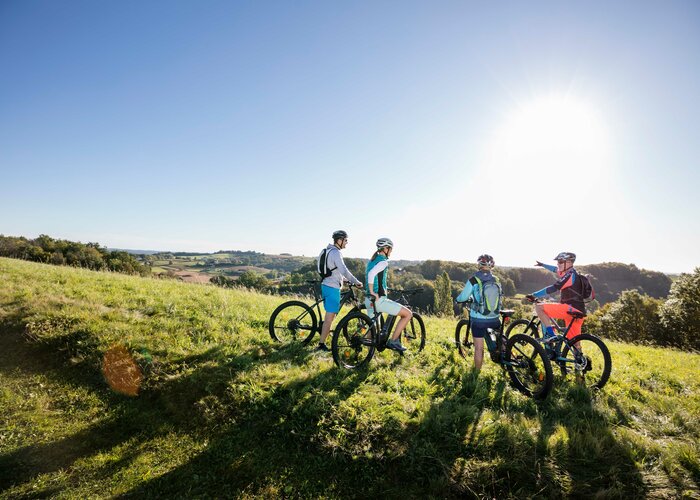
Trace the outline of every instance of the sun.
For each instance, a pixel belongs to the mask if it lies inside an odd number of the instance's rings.
[[[582,99],[563,94],[549,94],[517,105],[506,117],[494,133],[489,144],[485,165],[491,175],[496,174],[508,177],[515,182],[530,184],[530,180],[537,179],[541,182],[564,177],[590,186],[601,180],[610,163],[610,134],[604,115],[598,107]]]

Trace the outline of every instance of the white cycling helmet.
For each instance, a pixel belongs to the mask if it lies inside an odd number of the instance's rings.
[[[477,260],[477,265],[492,268],[495,266],[495,262],[493,257],[487,254],[482,254]]]
[[[387,247],[393,248],[393,243],[391,239],[389,238],[379,238],[376,243],[377,248],[379,249]]]

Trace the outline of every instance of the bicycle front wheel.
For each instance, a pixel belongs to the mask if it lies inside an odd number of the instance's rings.
[[[589,388],[602,389],[609,379],[612,365],[610,352],[605,344],[599,337],[589,334],[579,334],[564,344],[561,356],[567,361],[560,361],[559,365],[563,374],[572,373]]]
[[[426,338],[425,335],[425,327],[423,319],[419,314],[414,312],[412,318],[406,326],[402,334],[403,338],[406,343],[406,347],[410,350],[417,350],[418,352],[422,351],[425,345]]]
[[[529,335],[521,334],[513,334],[507,341],[505,354],[503,362],[515,388],[524,394],[538,400],[542,400],[546,398],[551,390],[553,383],[553,374],[550,361],[543,347]]]
[[[300,341],[304,343],[310,342],[317,330],[318,324],[316,316],[312,308],[303,302],[299,301],[288,301],[277,307],[272,314],[269,321],[269,333],[273,340],[282,343],[287,344]]]
[[[459,353],[463,358],[467,358],[468,351],[473,345],[472,339],[470,338],[469,319],[461,319],[457,324],[455,331],[455,342]]]
[[[374,325],[368,316],[363,313],[357,312],[346,315],[338,324],[333,333],[331,344],[331,348],[334,361],[338,367],[349,369],[357,369],[367,364],[372,358],[375,352],[374,337]]]

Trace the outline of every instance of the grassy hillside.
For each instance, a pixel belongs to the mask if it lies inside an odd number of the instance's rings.
[[[613,357],[612,380],[600,394],[591,394],[571,381],[559,378],[548,402],[537,404],[511,389],[499,369],[489,362],[478,378],[468,371],[468,364],[456,355],[451,339],[454,320],[427,319],[429,343],[424,352],[398,357],[389,351],[378,355],[365,372],[349,373],[335,369],[330,356],[314,355],[306,348],[277,349],[265,331],[268,314],[284,299],[242,291],[0,259],[0,498],[51,496],[64,497],[169,497],[216,496],[364,497],[374,495],[408,498],[481,496],[514,497],[697,497],[700,493],[700,355],[609,342]],[[102,373],[103,354],[114,345],[123,345],[145,371],[138,396],[130,397],[111,391]]]

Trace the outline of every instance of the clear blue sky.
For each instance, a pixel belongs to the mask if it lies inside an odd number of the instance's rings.
[[[211,251],[233,249],[315,255],[338,227],[352,235],[345,256],[369,257],[377,236],[395,239],[394,258],[472,261],[482,252],[492,253],[501,265],[530,265],[564,250],[577,252],[581,263],[617,261],[669,272],[690,271],[700,264],[700,5],[695,0],[670,2],[429,2],[33,1],[0,1],[0,234],[34,236],[41,234],[123,248]]]

